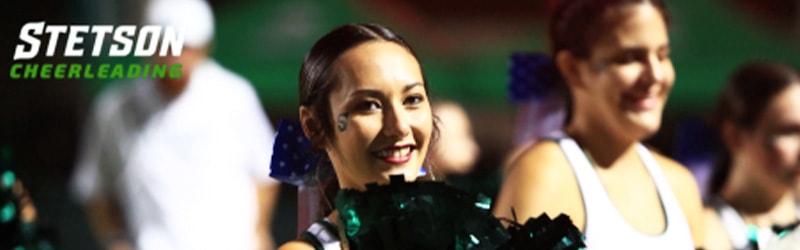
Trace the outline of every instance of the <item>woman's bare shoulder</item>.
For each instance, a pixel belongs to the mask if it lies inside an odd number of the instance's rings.
[[[310,244],[306,242],[299,240],[295,240],[283,244],[276,250],[315,250],[315,248]]]
[[[549,140],[545,141],[541,141],[529,146],[520,152],[514,161],[510,162],[509,172],[542,173],[547,173],[553,171],[563,170],[566,168],[555,168],[550,166],[557,165],[569,165],[560,147],[557,142]]]
[[[570,216],[577,225],[582,225],[583,219],[582,203],[576,179],[565,156],[556,142],[552,141],[541,141],[526,149],[512,164],[508,171],[494,210],[495,214],[500,217],[512,218],[511,212],[512,208],[516,211],[516,215],[521,218],[536,217],[544,213],[554,216],[564,213]]]
[[[693,175],[689,169],[682,164],[658,152],[651,151],[656,161],[661,167],[667,179],[672,186],[679,187],[697,187],[696,181]]]

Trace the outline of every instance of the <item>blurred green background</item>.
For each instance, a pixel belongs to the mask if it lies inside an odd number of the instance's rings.
[[[540,9],[530,9],[531,17],[522,18],[502,13],[484,13],[476,17],[488,19],[482,23],[457,14],[427,13],[422,10],[414,12],[425,1],[375,1],[388,5],[376,8],[370,1],[317,1],[274,0],[270,1],[240,1],[228,4],[219,3],[215,52],[214,57],[253,82],[268,110],[297,106],[296,79],[303,56],[317,38],[338,25],[351,22],[373,22],[384,23],[406,37],[417,50],[434,93],[473,106],[487,108],[507,108],[506,93],[508,58],[512,51],[548,51],[545,32],[546,14]],[[704,111],[714,100],[719,87],[729,72],[744,61],[754,59],[772,59],[794,64],[800,63],[800,48],[785,31],[765,27],[770,25],[734,5],[734,1],[708,1],[675,0],[667,2],[672,14],[673,25],[671,31],[673,58],[677,73],[676,86],[666,110],[670,114],[696,113]],[[498,5],[477,1],[443,1],[457,9],[461,5],[475,8]],[[495,19],[506,17],[520,23],[502,26]],[[517,4],[518,7],[547,8],[547,4]],[[390,15],[391,8],[406,9],[409,13]],[[444,19],[442,15],[456,19],[440,24],[426,22]],[[423,22],[427,29],[415,30],[414,22]],[[471,26],[478,30],[485,30],[484,34],[466,31]],[[508,34],[504,37],[481,38],[496,34]],[[450,41],[455,48],[440,48]],[[462,22],[463,28],[448,28]],[[405,6],[399,6],[392,2],[405,2]],[[496,1],[511,3],[516,1]]]

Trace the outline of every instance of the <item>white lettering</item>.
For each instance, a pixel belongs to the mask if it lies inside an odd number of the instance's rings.
[[[92,33],[96,34],[95,41],[92,52],[92,56],[99,56],[101,51],[103,47],[103,43],[106,34],[110,34],[113,30],[113,26],[109,25],[94,25],[92,28]]]
[[[91,51],[91,57],[104,56],[103,52],[107,51],[107,56],[116,57],[132,56],[141,57],[164,56],[181,56],[185,38],[184,29],[169,26],[149,25],[140,27],[135,25],[49,25],[45,21],[25,23],[20,30],[19,36],[20,42],[16,45],[13,57],[14,61],[32,59],[40,55],[40,51],[46,41],[47,47],[44,56],[53,58],[57,49],[65,57],[80,57]],[[66,39],[60,39],[62,34],[66,35]],[[93,37],[95,42],[90,42]],[[65,44],[59,44],[65,40]]]
[[[114,57],[118,57],[127,56],[130,52],[132,48],[132,42],[130,36],[135,35],[136,29],[135,25],[121,25],[114,31],[113,40],[119,44],[113,44],[110,49],[109,56]],[[128,34],[126,36],[122,34]]]
[[[70,27],[68,37],[64,54],[65,57],[77,57],[83,55],[83,49],[76,49],[75,46],[83,43],[83,37],[78,35],[81,33],[89,33],[89,26],[85,25],[74,25]]]
[[[17,44],[14,55],[12,60],[25,59],[31,59],[37,55],[40,47],[40,41],[35,37],[30,35],[32,33],[35,35],[41,35],[45,26],[45,22],[29,22],[22,26],[20,33],[19,38],[24,42],[30,45],[29,50],[25,50],[26,45],[22,44]]]
[[[48,25],[45,30],[45,32],[50,34],[50,36],[46,53],[46,56],[50,57],[53,56],[57,45],[60,34],[65,33],[66,33],[67,29],[67,26],[63,25]]]
[[[138,36],[136,47],[134,54],[136,56],[152,56],[155,52],[158,46],[157,42],[160,38],[161,28],[160,26],[151,25],[147,25],[142,28]],[[149,42],[148,41],[147,37],[150,37]]]
[[[171,56],[179,56],[181,55],[185,37],[185,33],[183,28],[180,28],[178,33],[175,32],[175,28],[170,26],[166,26],[159,54],[159,56],[166,56],[168,48],[171,52]]]

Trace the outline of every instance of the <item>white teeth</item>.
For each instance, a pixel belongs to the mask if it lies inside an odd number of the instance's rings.
[[[395,157],[397,158],[402,157],[406,155],[410,152],[411,148],[409,147],[403,147],[403,148],[387,150],[377,151],[377,156],[382,158],[391,157]]]

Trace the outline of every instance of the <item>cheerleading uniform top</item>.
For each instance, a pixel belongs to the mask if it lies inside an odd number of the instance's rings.
[[[570,138],[562,138],[557,141],[569,162],[575,174],[582,196],[584,207],[586,222],[584,230],[587,249],[694,249],[691,233],[683,212],[662,171],[652,154],[641,144],[636,144],[636,150],[644,165],[650,174],[657,190],[666,219],[666,228],[660,235],[648,235],[637,230],[630,225],[616,208],[610,199],[592,164],[576,142]]]

